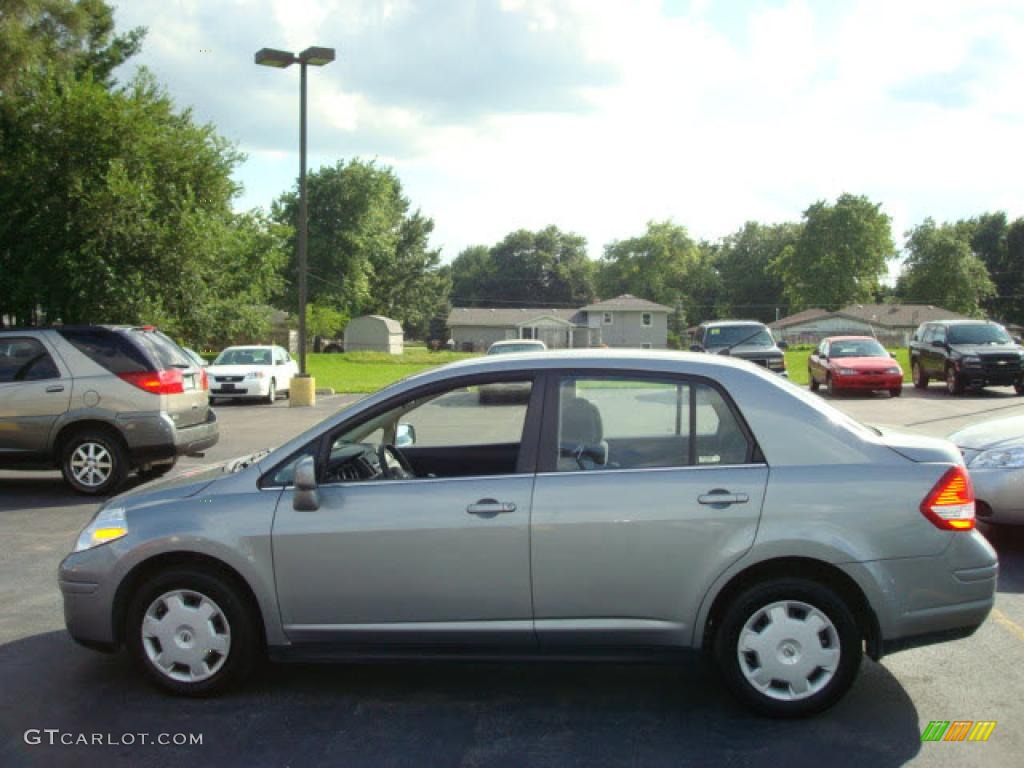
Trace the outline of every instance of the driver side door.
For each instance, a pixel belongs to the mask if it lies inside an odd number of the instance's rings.
[[[348,423],[326,436],[320,450],[319,509],[301,512],[293,508],[294,489],[283,489],[273,527],[274,568],[284,629],[293,641],[351,644],[533,644],[529,551],[529,522],[543,388],[528,382],[528,398],[521,402],[492,402],[480,396],[482,382],[469,379],[438,393],[414,392],[401,403],[387,406],[398,414],[389,426],[361,438],[356,445],[372,446],[363,456],[371,463],[382,441],[392,441],[396,421],[414,425],[417,445],[408,449],[415,477],[399,479],[354,478],[351,468],[331,467],[332,458],[351,453],[353,444],[343,438],[359,427]],[[373,410],[359,419],[368,424],[382,414]]]

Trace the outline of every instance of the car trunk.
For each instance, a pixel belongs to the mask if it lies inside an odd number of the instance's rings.
[[[154,331],[136,330],[137,338],[161,370],[180,370],[183,378],[183,393],[161,394],[161,410],[169,415],[177,428],[185,428],[205,423],[208,417],[209,403],[208,389],[203,386],[204,376],[202,368],[197,365],[176,345],[164,335]]]

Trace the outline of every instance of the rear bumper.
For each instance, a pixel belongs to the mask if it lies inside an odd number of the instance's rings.
[[[215,445],[219,439],[219,425],[215,411],[210,407],[205,422],[188,427],[178,428],[165,413],[143,419],[125,419],[122,432],[128,436],[129,451],[135,463],[157,462],[172,459],[177,456],[201,452]]]
[[[994,605],[998,571],[997,555],[988,542],[977,530],[970,533],[953,533],[950,546],[939,556],[895,559],[843,565],[844,570],[862,586],[878,620],[882,654],[968,636],[982,624]]]

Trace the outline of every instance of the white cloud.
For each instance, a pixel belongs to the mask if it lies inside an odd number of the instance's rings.
[[[839,3],[792,0],[741,3],[725,18],[715,4],[696,1],[670,15],[659,0],[495,0],[491,2],[243,0],[217,4],[138,0],[118,13],[122,24],[150,26],[144,59],[179,99],[255,155],[244,204],[265,204],[293,181],[297,150],[297,76],[253,67],[252,52],[262,46],[301,48],[314,43],[339,47],[339,61],[311,75],[311,151],[326,161],[358,153],[394,163],[414,202],[437,221],[437,239],[450,259],[466,244],[494,242],[515,227],[555,224],[587,235],[594,256],[607,241],[636,234],[648,219],[672,217],[701,237],[718,238],[749,220],[796,219],[808,204],[846,191],[870,195],[893,216],[895,238],[927,215],[951,219],[997,208],[1024,215],[1019,185],[1024,162],[1017,151],[1024,113],[1017,91],[1024,80],[1024,16],[1019,3],[867,0]],[[295,162],[270,162],[271,153],[288,153]],[[204,60],[196,51],[206,46],[222,53]]]

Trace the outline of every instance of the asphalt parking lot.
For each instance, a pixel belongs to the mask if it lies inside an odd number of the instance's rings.
[[[697,657],[680,665],[379,664],[270,666],[243,688],[215,700],[180,700],[159,694],[142,680],[125,655],[104,656],[76,646],[64,632],[55,568],[98,503],[68,492],[56,473],[0,473],[0,765],[245,765],[249,766],[566,765],[835,765],[1017,765],[1024,746],[1024,702],[1024,531],[1004,530],[991,535],[1003,561],[996,611],[973,638],[889,656],[878,664],[866,660],[855,688],[837,707],[811,721],[777,722],[758,719],[736,704],[718,683],[714,671]],[[943,436],[970,423],[1024,413],[1024,399],[1003,388],[951,399],[936,387],[922,394],[907,387],[903,396],[838,397],[832,402],[860,420]],[[349,397],[322,398],[315,409],[291,409],[288,404],[219,406],[223,440],[203,458],[182,460],[179,469],[233,457],[286,440],[351,401]],[[134,743],[110,746],[50,745],[46,728],[65,734],[106,734],[125,742],[125,734],[202,734],[202,745],[181,746]],[[930,720],[997,720],[988,743],[923,743],[920,734]],[[40,729],[40,744],[25,743],[28,729]]]

